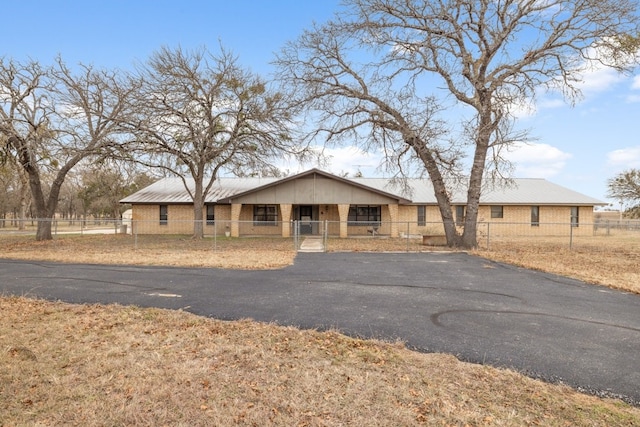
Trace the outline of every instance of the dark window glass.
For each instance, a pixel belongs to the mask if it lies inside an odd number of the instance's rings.
[[[417,207],[417,220],[418,226],[425,226],[426,224],[426,206],[422,205],[418,206]]]
[[[255,226],[270,226],[277,225],[278,218],[277,211],[277,205],[254,205],[254,217],[253,221]]]
[[[503,218],[503,206],[491,206],[491,218]]]
[[[214,225],[215,221],[215,206],[213,205],[207,205],[206,208],[206,224],[209,225]]]
[[[381,205],[352,205],[349,210],[348,219],[349,225],[380,226],[381,218]]]
[[[579,225],[579,207],[575,206],[573,207],[571,207],[571,226],[574,227],[578,227]]]
[[[460,226],[464,225],[465,217],[465,206],[461,205],[457,205],[459,206],[456,206],[456,223],[459,227]]]
[[[532,206],[531,209],[531,226],[539,226],[540,222],[539,210],[539,206]]]
[[[160,225],[167,225],[168,221],[168,205],[160,205],[159,208],[159,217]]]

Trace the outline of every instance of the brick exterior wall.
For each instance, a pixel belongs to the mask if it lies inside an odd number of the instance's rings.
[[[478,222],[490,224],[491,233],[498,233],[502,235],[563,235],[571,233],[582,235],[587,235],[593,232],[592,226],[594,219],[593,207],[584,206],[579,207],[579,215],[578,226],[570,230],[571,218],[571,206],[539,206],[539,226],[531,226],[531,206],[512,206],[504,205],[503,210],[503,218],[491,218],[491,206],[479,206]],[[400,224],[398,226],[399,233],[407,233],[407,228],[409,234],[438,234],[444,232],[441,222],[440,212],[437,206],[426,206],[426,223],[423,227],[417,224],[418,206],[399,206],[398,220]],[[486,230],[486,224],[480,224],[479,231]]]
[[[132,232],[139,234],[193,234],[193,205],[167,205],[167,219],[166,224],[160,224],[160,205],[132,205]],[[226,205],[216,205],[214,208],[215,226],[205,224],[204,231],[206,235],[212,235],[216,230],[218,234],[223,234],[227,225],[229,225],[230,211],[230,206]],[[206,207],[203,212],[203,216],[202,220],[206,222]]]
[[[587,235],[593,233],[594,214],[592,206],[579,207],[579,220],[578,227],[570,227],[571,213],[571,206],[539,206],[539,226],[531,226],[531,206],[512,206],[504,205],[503,210],[503,218],[491,218],[491,206],[479,206],[479,233],[485,232],[488,223],[491,235],[507,236],[512,235],[566,235],[571,232],[577,235]],[[418,225],[418,208],[414,205],[382,205],[381,214],[381,225],[377,233],[394,237],[408,235],[443,234],[443,229],[439,210],[437,206],[426,206],[425,225]],[[133,205],[132,210],[132,225],[134,234],[193,234],[193,209],[191,205],[168,205],[167,225],[160,225],[160,205]],[[257,235],[283,235],[282,210],[278,205],[278,221],[276,225],[255,225],[253,221],[253,205],[242,205],[239,217],[240,223],[238,227],[240,236]],[[224,234],[225,230],[231,229],[231,205],[216,205],[214,209],[215,225],[205,225],[205,235]],[[340,217],[337,205],[318,205],[319,222],[329,221],[328,234],[334,236],[340,235]],[[347,226],[348,236],[369,235],[371,226]],[[203,213],[203,221],[206,221],[206,207]]]

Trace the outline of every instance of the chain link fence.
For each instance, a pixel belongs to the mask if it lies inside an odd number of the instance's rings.
[[[43,220],[32,219],[18,220],[0,220],[0,239],[34,237],[40,220],[50,222],[53,240],[70,237],[104,235],[117,237],[119,244],[140,248],[161,243],[167,245],[195,245],[216,250],[243,244],[250,247],[252,239],[270,240],[279,246],[286,245],[298,251],[305,242],[313,241],[325,251],[416,251],[445,249],[446,243],[441,222],[406,222],[364,223],[329,221],[292,221],[284,224],[278,221],[263,222],[255,221],[231,221],[227,220],[201,221],[198,225],[194,220],[148,221],[110,219],[72,220],[65,219]],[[571,249],[607,250],[612,247],[640,248],[640,220],[604,220],[591,223],[548,223],[478,222],[477,227],[478,248],[491,250],[515,244],[524,245],[536,245],[543,244]],[[191,239],[197,226],[202,227],[204,239]]]

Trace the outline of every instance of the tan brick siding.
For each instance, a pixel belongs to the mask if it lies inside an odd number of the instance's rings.
[[[160,225],[160,205],[132,205],[132,225],[134,233],[143,234],[193,234],[193,228],[194,212],[192,205],[168,205],[167,224]],[[205,234],[213,234],[215,228],[220,235],[224,233],[225,226],[228,225],[230,214],[230,205],[216,205],[214,208],[215,226],[205,224]],[[204,208],[202,221],[206,221],[206,207]]]
[[[539,216],[540,226],[531,226],[531,206],[503,206],[503,218],[491,218],[491,206],[479,206],[478,222],[483,223],[489,223],[491,232],[498,232],[503,235],[542,235],[547,234],[562,235],[571,232],[582,235],[592,233],[593,213],[593,208],[585,206],[579,208],[579,226],[570,231],[571,211],[571,206],[539,206]],[[417,206],[399,206],[399,222],[405,222],[409,224],[399,224],[399,233],[407,233],[407,228],[410,234],[435,234],[443,232],[440,213],[437,206],[426,206],[426,226],[417,226]],[[482,223],[479,229],[483,230]]]
[[[539,226],[531,226],[531,206],[512,206],[504,205],[503,210],[503,218],[491,218],[491,206],[480,206],[478,219],[480,223],[479,233],[486,232],[488,223],[492,235],[564,235],[570,232],[579,235],[585,235],[593,232],[594,213],[592,206],[579,207],[579,227],[570,227],[571,213],[571,206],[539,206]],[[382,235],[396,235],[443,234],[440,212],[437,206],[426,206],[425,225],[419,226],[417,222],[418,208],[414,205],[400,205],[391,209],[386,205],[382,205],[381,214],[381,226],[378,231]],[[168,220],[166,225],[160,225],[159,214],[159,205],[134,205],[132,209],[133,231],[140,234],[193,234],[193,207],[189,205],[168,205]],[[240,211],[240,221],[239,230],[241,236],[256,235],[282,235],[282,213],[278,204],[278,225],[258,226],[253,223],[253,205],[243,205]],[[231,212],[231,205],[215,205],[215,225],[205,225],[205,234],[223,233],[230,224]],[[319,221],[329,221],[328,235],[338,236],[340,232],[338,205],[318,205]],[[365,226],[348,226],[349,236],[368,235],[371,227]],[[203,221],[206,220],[206,207],[203,213]]]

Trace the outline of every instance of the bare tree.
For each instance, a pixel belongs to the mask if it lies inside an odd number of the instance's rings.
[[[83,159],[105,155],[105,151],[117,144],[116,134],[121,116],[126,109],[126,101],[131,87],[122,84],[115,73],[95,70],[91,67],[79,65],[79,73],[73,73],[59,58],[53,67],[44,67],[34,61],[23,63],[3,58],[0,62],[0,132],[6,139],[7,143],[5,152],[14,157],[28,177],[36,215],[39,220],[35,240],[52,240],[51,226],[56,210],[61,187],[68,173]],[[51,181],[45,181],[47,176],[52,176]]]
[[[640,169],[631,169],[620,173],[608,180],[607,184],[608,188],[608,192],[607,196],[618,200],[621,205],[625,203],[640,203]],[[631,208],[629,213],[633,216],[636,216],[639,204]]]
[[[531,101],[540,89],[560,89],[570,101],[578,95],[582,72],[595,63],[622,71],[629,70],[636,57],[638,26],[637,2],[633,0],[544,0],[431,0],[417,1],[395,0],[345,0],[346,13],[325,25],[312,28],[284,48],[276,60],[280,67],[281,80],[294,84],[297,91],[294,99],[319,111],[318,132],[328,132],[329,140],[347,136],[358,138],[365,148],[382,146],[391,162],[403,167],[400,154],[420,160],[433,183],[449,246],[477,247],[477,224],[479,201],[488,164],[492,161],[501,162],[501,150],[513,142],[524,139],[527,133],[514,130],[514,106]],[[450,200],[451,188],[447,180],[450,172],[465,171],[467,192],[466,213],[462,234],[456,229]],[[438,112],[444,105],[456,107],[465,118],[461,125],[452,123],[445,127]],[[470,165],[463,169],[462,154],[472,151]]]
[[[222,170],[227,170],[239,175],[246,175],[253,171],[273,169],[273,159],[286,153],[295,154],[303,153],[292,138],[293,126],[292,110],[285,108],[281,94],[270,90],[264,80],[239,66],[236,57],[221,48],[217,55],[203,48],[192,51],[162,48],[152,56],[140,71],[143,89],[140,93],[137,118],[129,124],[139,143],[139,151],[135,160],[152,167],[160,167],[181,178],[194,203],[194,238],[204,237],[203,214],[205,197]],[[192,188],[188,183],[191,178],[195,184]]]

